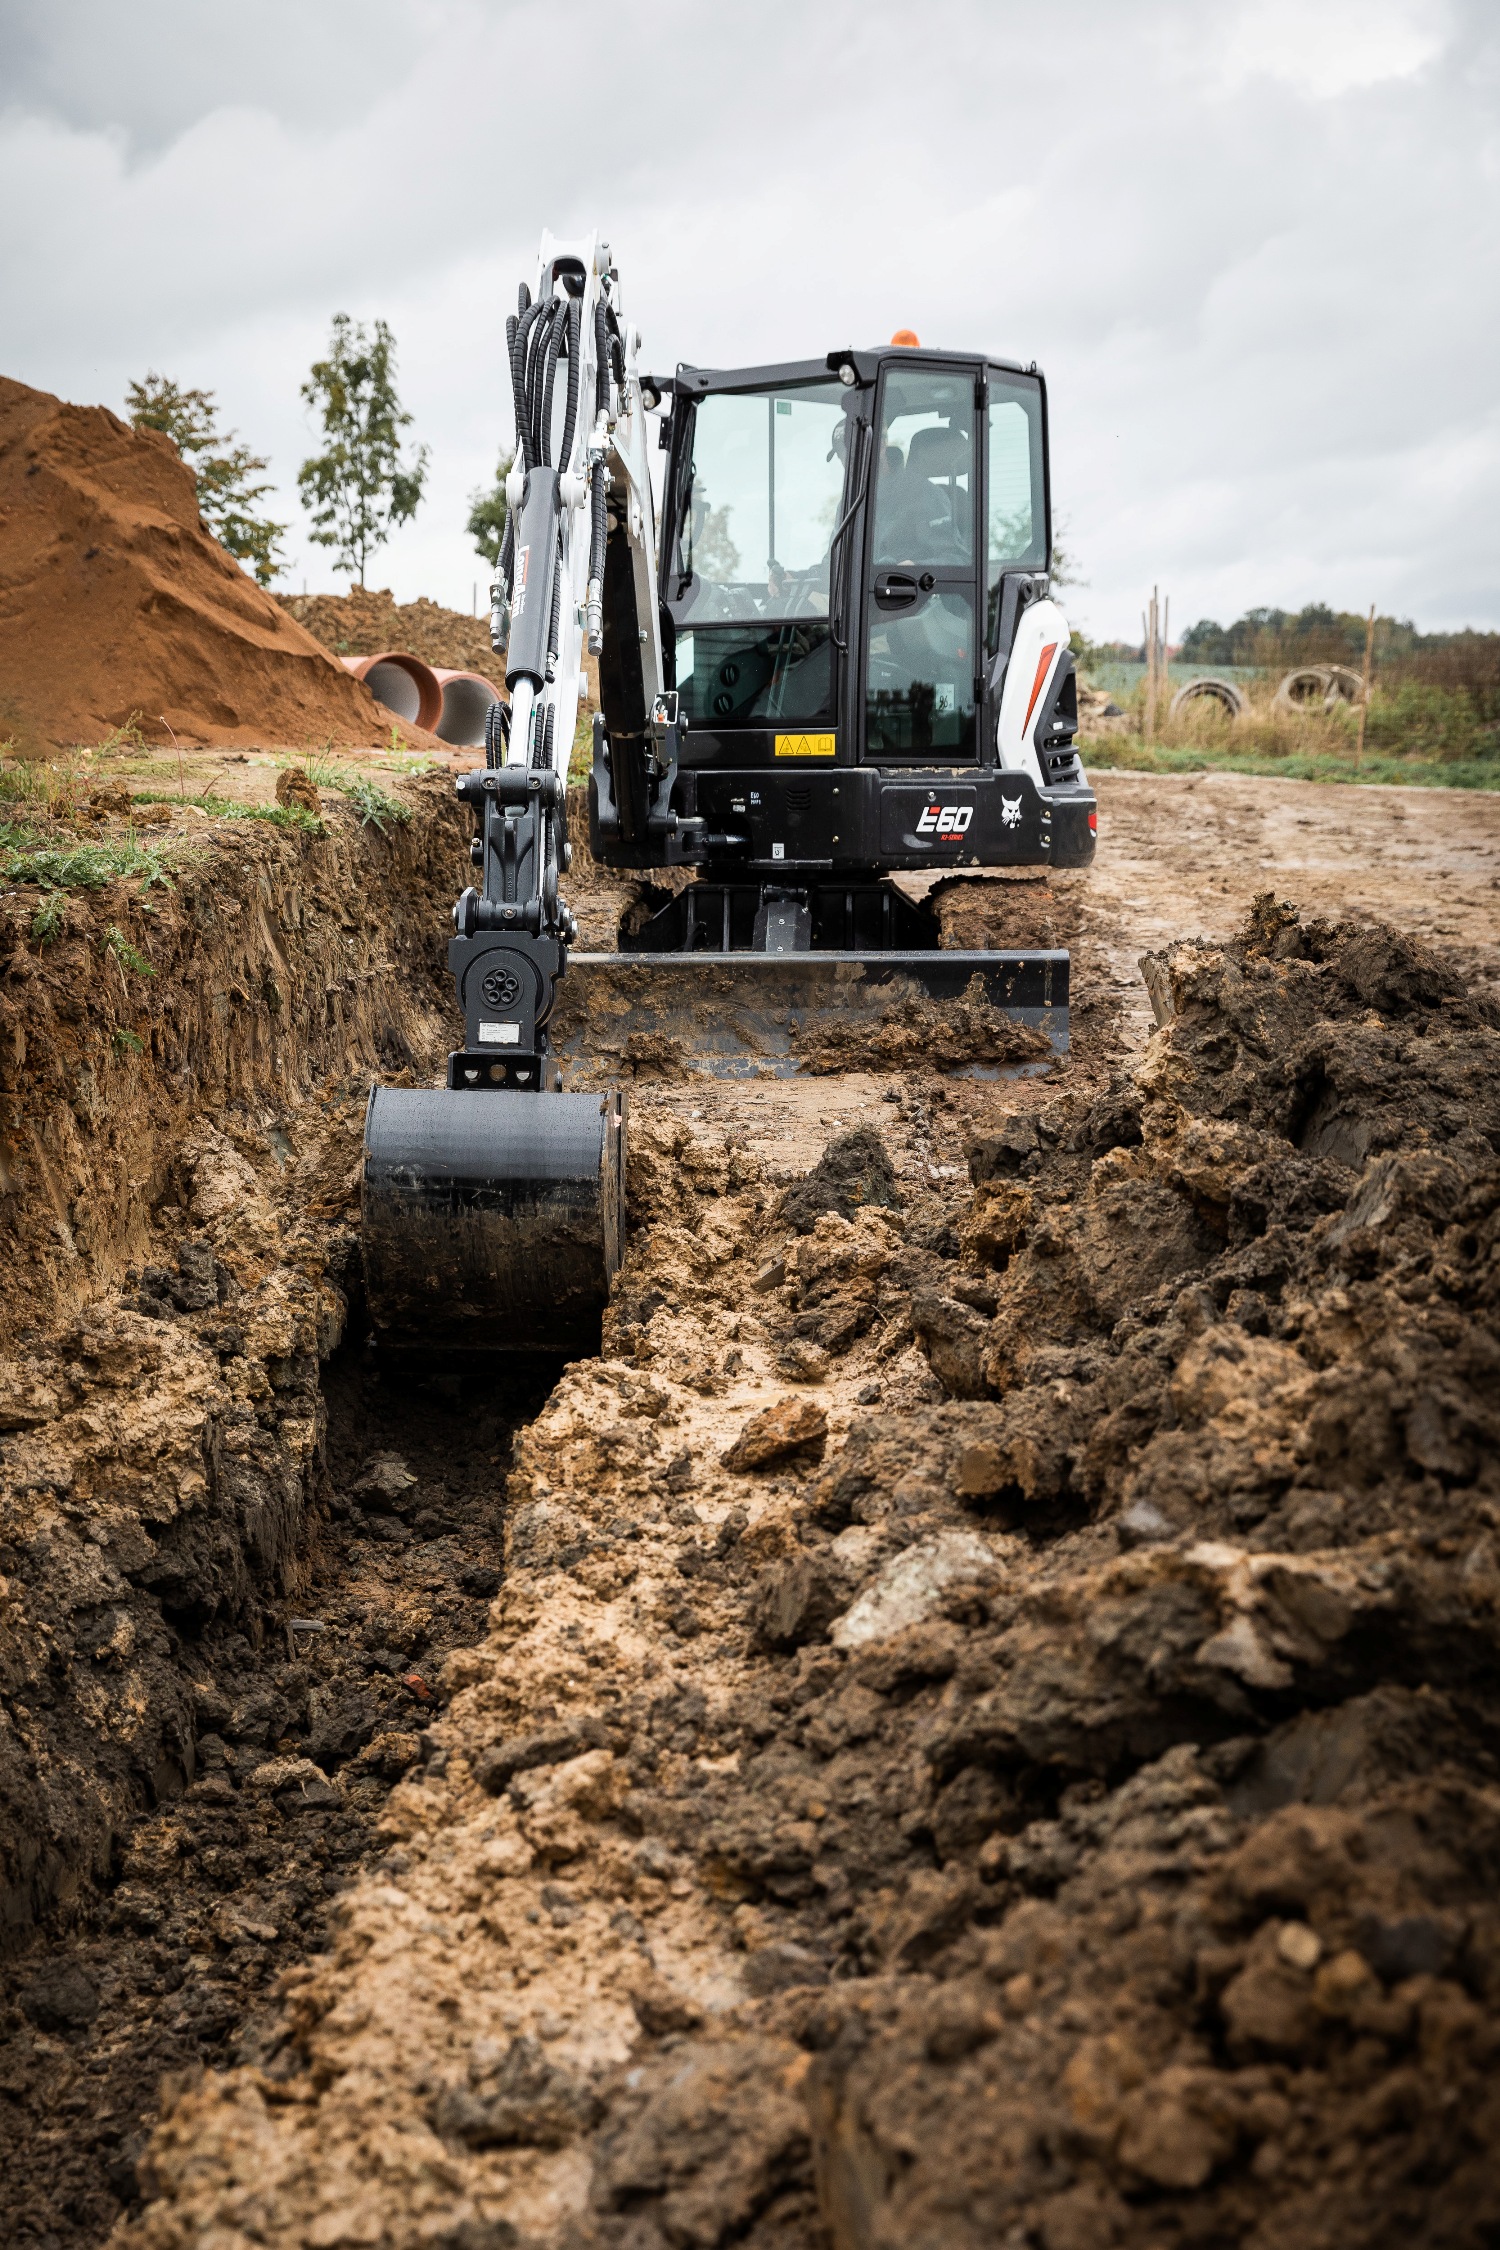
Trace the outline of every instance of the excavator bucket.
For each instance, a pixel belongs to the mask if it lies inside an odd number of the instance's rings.
[[[886,952],[572,954],[550,1021],[552,1046],[576,1086],[582,1069],[602,1080],[624,1073],[698,1074],[728,1079],[917,1067],[982,1079],[1035,1074],[1068,1050],[1068,952],[911,950]]]
[[[621,1094],[407,1089],[373,1087],[366,1118],[362,1240],[367,1301],[377,1340],[388,1349],[450,1356],[497,1352],[584,1356],[599,1350],[600,1320],[623,1243],[623,1102]]]

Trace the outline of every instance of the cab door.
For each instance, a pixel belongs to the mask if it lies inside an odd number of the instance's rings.
[[[950,766],[977,763],[982,624],[979,600],[978,465],[982,412],[974,370],[893,364],[883,370],[875,423],[872,490],[864,569],[863,687],[865,704],[864,759],[870,763]]]

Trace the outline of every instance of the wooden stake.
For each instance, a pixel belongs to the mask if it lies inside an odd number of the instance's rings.
[[[1362,698],[1359,715],[1355,761],[1356,771],[1361,767],[1366,730],[1366,722],[1372,676],[1373,637],[1375,617],[1375,606],[1372,602],[1368,616],[1362,679],[1363,683]]]
[[[1154,586],[1148,611],[1145,735],[1149,742],[1154,736],[1156,723],[1157,681],[1156,676],[1159,614],[1158,591]]]

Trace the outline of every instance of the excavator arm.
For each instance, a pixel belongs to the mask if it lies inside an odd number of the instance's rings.
[[[587,650],[600,656],[616,730],[596,733],[596,766],[621,825],[647,834],[671,790],[673,700],[663,698],[652,501],[637,332],[620,321],[618,279],[604,243],[554,241],[543,236],[535,291],[523,287],[506,332],[518,447],[507,481],[507,526],[492,593],[491,641],[505,651],[509,703],[491,709],[484,767],[459,778],[457,792],[477,817],[471,852],[478,878],[457,900],[448,957],[465,1019],[465,1045],[450,1056],[446,1091],[374,1087],[367,1115],[363,1241],[367,1296],[376,1331],[387,1342],[438,1350],[588,1349],[620,1254],[623,1220],[623,1104],[620,1094],[562,1093],[547,1030],[576,925],[561,888],[568,872],[567,781]]]

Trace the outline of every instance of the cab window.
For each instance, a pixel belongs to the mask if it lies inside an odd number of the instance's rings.
[[[988,626],[991,645],[997,628],[1001,580],[1008,569],[1043,571],[1047,565],[1042,429],[1040,391],[1034,383],[1011,382],[991,369],[989,417],[987,531]]]
[[[915,372],[888,374],[885,385],[877,452],[874,556],[877,563],[939,568],[969,566],[973,553],[974,509],[974,379]]]

